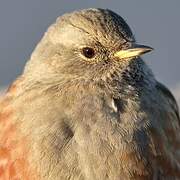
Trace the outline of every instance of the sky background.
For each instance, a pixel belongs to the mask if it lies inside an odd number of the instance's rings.
[[[70,12],[74,10],[92,7],[107,8],[112,10],[121,15],[125,19],[132,29],[135,35],[137,42],[151,46],[156,50],[144,56],[144,60],[149,64],[158,80],[162,82],[170,88],[174,93],[177,99],[180,100],[180,60],[179,56],[180,48],[180,0],[151,0],[147,1],[143,0],[85,0],[76,0],[72,1],[62,0],[32,0],[28,1],[22,0],[0,0],[0,24],[1,22],[0,31],[0,88],[7,86],[11,82],[21,73],[26,62],[29,58],[33,50],[43,35],[49,25],[53,23],[57,17],[67,12]]]

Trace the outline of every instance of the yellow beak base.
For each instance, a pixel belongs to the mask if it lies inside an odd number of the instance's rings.
[[[120,59],[126,59],[140,56],[141,55],[149,52],[153,50],[153,48],[150,48],[152,47],[136,44],[134,44],[133,47],[129,48],[130,49],[121,50],[115,53],[114,56],[119,58]]]

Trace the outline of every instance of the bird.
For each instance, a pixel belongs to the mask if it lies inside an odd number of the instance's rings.
[[[177,103],[170,91],[156,79],[153,73],[141,56],[153,50],[150,46],[138,44],[129,26],[121,16],[108,9],[88,8],[67,13],[59,17],[48,29],[28,60],[22,73],[10,86],[0,103],[0,180],[16,179],[21,180],[176,180],[180,179],[180,117]]]

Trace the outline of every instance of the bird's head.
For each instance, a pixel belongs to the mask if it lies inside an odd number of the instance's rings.
[[[118,15],[110,10],[98,9],[86,9],[84,10],[78,11],[61,16],[48,30],[34,52],[29,62],[26,67],[25,72],[30,74],[35,79],[41,81],[48,81],[50,82],[67,79],[77,79],[91,81],[105,81],[112,78],[122,79],[125,78],[140,79],[143,69],[144,62],[139,57],[139,56],[152,50],[152,48],[147,46],[139,45],[136,43],[133,35],[127,23]]]

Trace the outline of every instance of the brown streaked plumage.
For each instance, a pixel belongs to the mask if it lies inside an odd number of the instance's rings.
[[[110,10],[96,9],[86,9],[61,16],[48,30],[36,48],[27,64],[23,73],[10,87],[0,104],[0,180],[16,179],[25,180],[109,180],[180,180],[180,119],[177,105],[175,99],[166,87],[157,81],[149,68],[139,56],[153,49],[147,46],[138,45],[129,27],[121,17]]]

